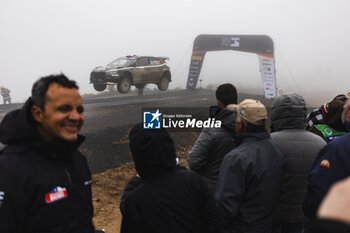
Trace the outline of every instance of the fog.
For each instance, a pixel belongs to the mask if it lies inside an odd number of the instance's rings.
[[[302,1],[268,0],[243,1],[229,0],[225,1],[183,0],[174,1],[148,0],[121,1],[117,0],[30,0],[0,0],[0,27],[1,31],[0,56],[0,85],[10,88],[13,101],[22,102],[29,96],[32,84],[41,76],[62,72],[79,83],[81,93],[97,93],[89,82],[89,76],[92,69],[97,66],[104,65],[116,58],[130,54],[162,56],[170,57],[169,64],[172,70],[173,80],[169,88],[185,87],[187,78],[193,41],[198,34],[226,34],[269,35],[275,43],[275,56],[277,75],[277,86],[287,92],[296,92],[310,99],[315,96],[315,101],[322,103],[338,94],[350,91],[350,64],[349,60],[350,48],[350,13],[350,0],[336,0],[332,1],[314,0]],[[207,53],[200,78],[202,87],[230,81],[241,90],[262,93],[261,80],[257,56],[253,54],[229,51]]]

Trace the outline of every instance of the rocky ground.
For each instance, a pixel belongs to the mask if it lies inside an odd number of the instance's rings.
[[[133,163],[129,162],[117,167],[98,174],[93,174],[93,184],[92,188],[93,194],[93,202],[95,210],[94,222],[96,229],[104,229],[108,233],[116,233],[120,231],[121,218],[121,214],[119,210],[119,204],[125,186],[130,178],[136,174]],[[180,164],[184,166],[188,166],[186,161],[188,152],[191,150],[193,144],[198,136],[198,132],[174,132],[170,133],[175,143],[177,151],[177,156],[180,160]],[[119,143],[128,143],[128,139]]]

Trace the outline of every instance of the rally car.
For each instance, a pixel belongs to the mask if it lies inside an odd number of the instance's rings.
[[[139,89],[143,89],[146,84],[152,83],[157,85],[159,89],[163,91],[168,89],[169,83],[171,80],[171,74],[169,66],[167,65],[168,57],[159,57],[130,55],[130,56],[121,57],[111,62],[105,67],[101,66],[94,68],[90,75],[90,83],[92,83],[96,91],[104,91],[108,85],[117,85],[117,89],[120,93],[124,94],[130,91],[131,86],[134,86]]]

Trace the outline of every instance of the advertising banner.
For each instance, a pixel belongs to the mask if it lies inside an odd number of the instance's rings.
[[[274,59],[272,56],[260,55],[258,54],[259,63],[260,67],[260,71],[262,79],[263,88],[265,97],[268,99],[275,98],[276,96],[276,91],[275,76]]]

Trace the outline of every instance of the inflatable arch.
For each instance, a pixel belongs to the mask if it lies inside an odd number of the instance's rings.
[[[194,42],[187,84],[187,89],[194,90],[197,85],[205,54],[210,51],[216,51],[231,50],[258,54],[258,56],[264,92],[266,98],[275,98],[276,94],[275,68],[274,55],[274,47],[272,39],[268,36],[264,35],[205,35],[203,34],[196,37]]]

